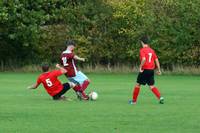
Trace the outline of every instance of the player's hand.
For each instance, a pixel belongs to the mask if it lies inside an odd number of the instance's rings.
[[[32,86],[28,86],[27,89],[32,89]]]
[[[60,65],[58,64],[55,65],[57,66],[55,67],[60,68]]]
[[[162,73],[159,69],[157,72],[157,75],[162,75]]]
[[[82,61],[85,62],[87,60],[84,58],[82,58]]]
[[[145,71],[141,68],[139,70],[139,72],[143,73],[141,72]]]

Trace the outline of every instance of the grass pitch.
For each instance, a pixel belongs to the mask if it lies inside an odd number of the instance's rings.
[[[36,81],[38,74],[28,73],[0,73],[0,133],[80,133],[200,133],[200,89],[199,85],[200,81],[200,76],[156,76],[156,85],[159,89],[165,98],[165,105],[160,105],[154,95],[147,87],[143,87],[139,96],[137,105],[129,105],[128,102],[132,95],[132,88],[135,83],[136,77],[138,75],[130,74],[87,74],[89,78],[93,81],[87,90],[87,92],[93,90],[99,93],[99,99],[96,101],[92,101],[86,102],[77,100],[74,92],[71,90],[65,95],[73,99],[73,101],[53,101],[49,95],[43,89],[42,85],[36,90],[27,90],[26,87]],[[63,75],[60,79],[64,82],[66,80]]]

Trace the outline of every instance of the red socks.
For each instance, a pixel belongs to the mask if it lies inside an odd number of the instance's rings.
[[[82,85],[81,88],[81,92],[83,97],[87,99],[88,99],[88,97],[85,93],[84,90],[85,92],[85,90],[88,86],[90,82],[87,80],[85,80]]]
[[[85,80],[82,85],[82,91],[86,91],[85,90],[88,86],[90,82],[87,80]]]
[[[81,91],[81,86],[80,85],[76,85],[73,89],[75,90],[73,91]]]
[[[136,102],[137,100],[138,94],[139,96],[140,87],[136,86],[134,89],[133,94],[133,102]]]
[[[155,94],[158,99],[160,99],[161,96],[159,90],[155,87],[151,89],[154,94]]]
[[[85,91],[85,90],[88,86],[90,82],[87,80],[85,80],[82,85],[76,85],[73,89],[76,91]]]
[[[84,91],[81,92],[81,93],[84,99],[87,100],[88,98],[88,97]]]
[[[77,85],[73,88],[76,92],[77,91],[81,92],[82,96],[87,99],[88,97],[84,91],[85,91],[85,90],[88,86],[90,82],[87,80],[85,80],[82,85]]]
[[[136,86],[134,89],[133,94],[133,99],[132,97],[133,102],[137,102],[137,98],[139,94],[140,90],[140,87]],[[156,87],[155,87],[151,89],[152,91],[159,100],[161,96],[161,95],[159,91]]]

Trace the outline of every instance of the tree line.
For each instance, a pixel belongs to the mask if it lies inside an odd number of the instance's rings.
[[[93,66],[98,64],[107,65],[118,65],[123,64],[130,65],[136,65],[140,62],[138,58],[140,45],[139,38],[143,35],[148,35],[151,39],[150,43],[157,53],[162,65],[166,68],[170,68],[174,65],[195,66],[200,66],[200,0],[111,0],[2,0],[0,3],[0,60],[1,66],[7,66],[14,65],[20,67],[29,64],[39,64],[44,61],[53,63],[58,61],[61,51],[65,48],[64,41],[71,38],[77,42],[77,48],[75,52],[79,55],[87,58],[89,64]]]

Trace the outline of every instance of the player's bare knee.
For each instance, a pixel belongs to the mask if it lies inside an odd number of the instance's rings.
[[[70,86],[70,88],[73,88],[77,85],[72,82],[68,82]]]
[[[156,86],[153,85],[150,85],[149,88],[152,89]]]
[[[138,83],[136,83],[135,87],[140,88],[140,84]]]

